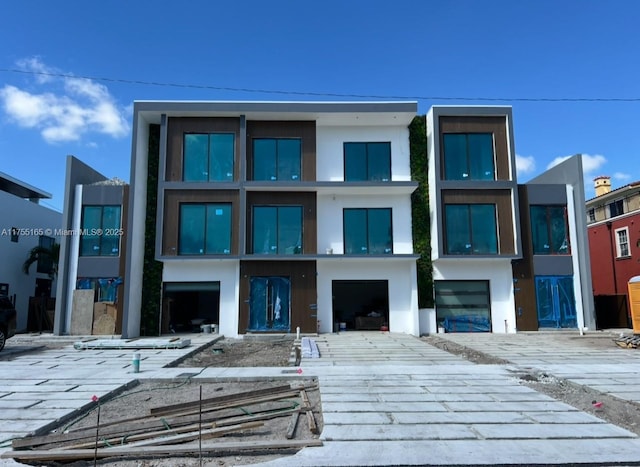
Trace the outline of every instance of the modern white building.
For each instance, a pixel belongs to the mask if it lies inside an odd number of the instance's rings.
[[[140,334],[193,328],[203,323],[216,324],[225,336],[274,332],[330,332],[342,326],[348,329],[387,329],[419,335],[416,264],[411,231],[411,194],[417,187],[410,174],[409,126],[417,111],[416,102],[190,102],[140,101],[134,103],[134,128],[124,296],[123,336],[132,338]]]
[[[0,173],[0,252],[0,294],[7,295],[13,300],[17,311],[17,332],[25,332],[28,326],[30,297],[35,297],[48,299],[55,295],[55,280],[48,274],[51,270],[51,263],[43,261],[32,264],[28,275],[23,272],[23,264],[34,247],[40,246],[48,248],[58,241],[57,233],[61,228],[62,214],[52,209],[39,204],[39,200],[52,198],[50,194],[4,173]]]
[[[523,185],[517,184],[512,111],[510,107],[483,107],[439,106],[431,108],[427,116],[427,135],[429,158],[429,197],[431,221],[431,241],[436,319],[438,325],[450,332],[511,332],[549,328],[595,327],[585,216],[581,209],[584,199],[581,158],[575,156]]]

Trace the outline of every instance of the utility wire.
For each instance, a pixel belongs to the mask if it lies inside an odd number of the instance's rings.
[[[322,97],[381,99],[421,100],[434,101],[467,101],[490,102],[640,102],[640,97],[623,97],[619,98],[611,97],[596,98],[592,97],[563,98],[541,97],[486,97],[478,96],[474,97],[466,96],[423,96],[415,95],[411,96],[339,93],[303,91],[292,91],[268,89],[242,88],[207,85],[175,83],[160,82],[106,77],[74,75],[69,74],[4,68],[0,68],[0,72],[27,74],[62,78],[83,79],[105,82],[152,86],[223,91],[268,94]]]

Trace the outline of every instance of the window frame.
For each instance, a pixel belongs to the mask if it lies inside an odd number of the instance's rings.
[[[532,251],[534,255],[541,255],[564,256],[572,254],[570,233],[567,205],[530,205],[529,208],[531,241]],[[536,249],[536,238],[539,236],[534,233],[534,221],[533,208],[544,208],[545,212],[546,225],[546,238],[548,243],[544,244],[549,250],[547,251]],[[563,210],[564,231],[565,237],[561,245],[566,245],[565,251],[556,251],[553,244],[553,227],[552,210],[562,208]]]
[[[281,205],[267,204],[256,204],[251,206],[251,250],[252,254],[275,255],[281,256],[300,255],[304,252],[304,205],[285,204]],[[275,209],[275,227],[276,231],[275,236],[275,252],[256,252],[256,209]],[[280,209],[293,208],[298,209],[300,214],[299,235],[299,245],[295,245],[293,252],[289,253],[285,252],[280,252],[281,244],[281,229],[285,226],[280,223],[281,216]],[[274,251],[272,245],[269,251]]]
[[[122,206],[115,204],[100,205],[90,204],[82,205],[81,228],[81,232],[79,250],[79,256],[84,257],[119,257],[121,252],[122,222]],[[87,216],[87,210],[100,208],[100,221],[99,225],[89,226],[86,224]],[[118,209],[117,223],[113,225],[105,225],[105,209]],[[92,239],[97,240],[97,254],[86,254],[85,249],[85,242],[89,242]],[[107,254],[103,253],[103,248],[108,245],[107,241],[111,241],[116,239],[117,249],[117,253],[113,255],[113,249]],[[92,251],[96,251],[95,244]]]
[[[498,213],[498,206],[494,203],[446,203],[444,206],[444,249],[446,255],[457,256],[496,256],[501,254],[499,230]],[[473,207],[493,207],[494,221],[493,227],[494,235],[490,240],[495,240],[495,245],[489,245],[488,251],[475,252],[474,243],[474,230],[479,230],[474,227],[473,217],[474,219]],[[469,251],[468,253],[464,252],[457,252],[452,249],[449,233],[449,228],[452,220],[447,212],[447,208],[455,206],[467,208],[467,222],[469,234],[469,243],[465,243],[465,250]],[[495,253],[490,249],[494,246]]]
[[[53,269],[53,258],[46,256],[38,255],[37,262],[37,272],[40,273],[50,274]],[[39,236],[38,246],[41,248],[45,248],[51,251],[56,242],[54,237],[43,235]]]
[[[303,180],[303,137],[266,137],[255,137],[251,139],[251,181],[270,182],[281,182],[285,181],[290,182],[299,182]],[[276,175],[269,178],[256,178],[256,141],[275,141],[275,149],[274,174]],[[298,160],[297,171],[298,173],[293,177],[286,179],[281,177],[281,172],[280,171],[282,166],[279,161],[280,154],[279,141],[299,141],[299,152],[297,156]]]
[[[394,255],[393,217],[393,212],[392,208],[378,208],[357,207],[353,208],[343,208],[343,237],[344,255]],[[348,241],[348,235],[347,212],[363,211],[365,216],[364,225],[366,226],[365,231],[365,239],[366,249],[366,253],[351,252],[347,252],[347,245],[356,242]],[[387,214],[389,220],[388,231],[389,229],[388,247],[382,252],[372,252],[372,225],[370,217],[371,212],[374,211]]]
[[[182,140],[182,163],[183,167],[182,174],[182,181],[186,182],[195,183],[211,182],[218,183],[231,182],[235,180],[236,150],[236,133],[227,131],[219,131],[215,132],[184,132]],[[207,177],[200,179],[187,179],[187,136],[208,136],[207,146],[206,165]],[[223,179],[212,178],[212,165],[215,160],[212,153],[212,136],[221,135],[232,136],[231,163],[231,167],[230,176]]]
[[[627,226],[621,228],[615,229],[616,258],[627,258],[631,257],[631,248],[629,240],[629,230]],[[620,241],[623,234],[625,238],[624,241]]]
[[[621,199],[617,199],[607,204],[607,209],[609,216],[609,218],[612,218],[620,216],[624,214],[624,200],[622,197]],[[612,209],[615,205],[615,215]]]
[[[588,209],[587,210],[587,221],[590,223],[592,223],[596,221],[595,208],[590,208]]]
[[[486,131],[482,132],[450,132],[442,133],[442,176],[443,180],[452,181],[493,181],[497,180],[496,142],[494,133]],[[475,151],[472,151],[472,146],[470,140],[470,136],[490,136],[491,140],[491,177],[476,177],[472,174],[474,167],[472,163],[476,159],[480,160],[480,158],[475,156]],[[454,137],[464,137],[464,160],[466,172],[463,171],[461,177],[450,176],[456,168],[459,171],[458,167],[452,168],[453,163],[462,161],[453,161],[453,153],[447,151],[447,140]],[[468,176],[463,176],[467,172]]]
[[[347,142],[343,142],[343,167],[344,181],[346,182],[353,181],[360,182],[358,181],[389,182],[392,180],[392,160],[391,141],[349,141]],[[365,156],[365,162],[364,166],[365,172],[364,177],[352,178],[348,176],[348,159],[349,154],[347,148],[352,146],[356,146],[360,145],[364,146]],[[380,146],[384,145],[388,150],[386,155],[387,159],[385,162],[387,178],[382,177],[381,179],[373,178],[372,175],[373,170],[371,160],[374,156],[370,156],[370,146],[374,145]],[[351,157],[355,157],[355,153],[351,153]]]
[[[190,256],[224,256],[231,255],[233,244],[233,203],[229,202],[214,202],[210,203],[194,202],[180,202],[178,205],[178,242],[177,255],[185,257]],[[185,214],[182,207],[202,207],[204,211],[204,216],[202,220],[202,247],[202,252],[191,252],[185,253],[183,246],[183,222]],[[210,210],[214,210],[220,207],[228,207],[228,238],[229,240],[227,248],[220,252],[215,251],[211,253],[208,249],[208,235],[219,236],[218,232],[209,232],[209,216]]]

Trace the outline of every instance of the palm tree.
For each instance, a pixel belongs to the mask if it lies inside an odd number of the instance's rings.
[[[56,279],[58,266],[60,250],[60,243],[55,243],[49,248],[38,245],[30,250],[27,258],[23,264],[22,269],[25,274],[29,274],[29,269],[33,263],[41,263],[39,264],[49,271],[46,271],[51,279]]]

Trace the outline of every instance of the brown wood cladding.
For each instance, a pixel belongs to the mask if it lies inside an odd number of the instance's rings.
[[[492,133],[494,137],[496,175],[498,180],[511,180],[510,171],[509,142],[507,136],[507,126],[506,117],[502,116],[497,117],[489,116],[441,116],[439,120],[440,128],[441,168],[441,178],[444,179],[444,166],[443,154],[444,148],[442,135],[446,133]]]
[[[164,208],[162,250],[162,256],[175,256],[178,254],[180,207],[181,203],[232,203],[231,248],[231,255],[237,255],[239,250],[238,239],[239,234],[238,230],[239,220],[239,193],[236,191],[224,190],[166,190],[164,194]]]
[[[315,308],[317,300],[316,277],[316,265],[314,261],[242,261],[240,267],[240,297],[239,304],[240,311],[238,332],[242,334],[247,332],[249,321],[250,277],[257,277],[281,276],[290,278],[291,284],[291,331],[295,330],[298,325],[303,333],[317,333],[317,312]]]
[[[121,211],[121,219],[122,235],[120,240],[119,274],[121,278],[126,278],[126,261],[127,255],[122,253],[125,251],[129,229],[128,218],[129,196],[129,185],[125,185],[123,188]],[[124,287],[118,287],[117,290],[116,312],[115,331],[118,335],[122,333],[122,329],[124,306],[125,299],[124,292]]]
[[[253,230],[252,221],[252,210],[253,206],[262,206],[266,205],[277,206],[303,206],[303,254],[317,254],[317,239],[316,198],[316,194],[307,192],[247,192],[247,210],[246,214],[247,232],[247,237],[246,242],[248,253],[252,253],[252,234]]]
[[[528,199],[528,194],[526,185],[518,185],[521,221],[522,259],[518,260],[512,262],[512,267],[514,282],[514,294],[516,314],[516,327],[518,331],[538,331],[537,310],[533,269],[531,233]]]
[[[184,134],[189,133],[235,133],[234,180],[239,180],[240,143],[239,145],[240,132],[240,118],[218,117],[171,117],[168,119],[167,130],[166,177],[164,178],[168,181],[182,181],[183,177],[183,154]]]
[[[483,190],[442,190],[442,210],[444,213],[444,206],[448,204],[495,204],[497,209],[498,227],[499,255],[513,255],[516,253],[515,248],[515,240],[511,191],[509,190]],[[446,232],[446,219],[442,230]]]
[[[302,166],[301,181],[316,181],[316,130],[315,121],[247,121],[247,178],[252,180],[253,168],[253,138],[300,138],[302,146]]]

